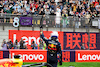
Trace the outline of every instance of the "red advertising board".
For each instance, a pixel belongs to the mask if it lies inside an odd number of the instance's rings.
[[[32,48],[30,46],[32,41],[35,41],[37,45],[38,43],[39,45],[40,35],[40,31],[33,31],[21,30],[17,31],[19,30],[9,30],[9,40],[10,38],[13,42],[13,44],[16,39],[18,40],[18,43],[22,37],[23,38],[25,42],[26,45],[27,43],[27,47],[30,48]],[[60,45],[63,46],[63,33],[64,32],[58,32],[59,36],[58,38],[60,43],[62,44]],[[49,39],[50,37],[50,33],[51,35],[52,31],[43,31],[45,37]],[[62,51],[63,49],[63,47],[62,47]]]
[[[22,50],[24,49],[20,50],[16,49],[17,50],[10,49],[12,50],[9,50],[12,58],[14,58],[14,55],[20,55],[20,58],[23,59],[23,62],[47,62],[47,51],[45,50],[33,50],[27,49],[29,50]]]
[[[98,50],[76,50],[75,53],[76,58],[75,56],[76,60],[75,58],[76,62],[100,62],[100,51]]]
[[[3,59],[3,51],[0,51],[0,59]]]

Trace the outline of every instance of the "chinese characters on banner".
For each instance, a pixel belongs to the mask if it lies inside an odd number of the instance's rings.
[[[85,44],[85,48],[88,49],[88,48],[91,49],[97,49],[98,43],[97,42],[97,38],[96,40],[97,36],[96,33],[90,33],[89,36],[90,34],[90,38],[89,40],[88,37],[88,33],[64,33],[64,45],[63,46],[64,50],[73,49],[81,49],[81,45],[84,44]],[[89,42],[89,46],[88,43],[88,41]],[[98,37],[99,37],[99,36],[98,35]],[[90,40],[90,43],[89,41]],[[100,49],[100,48],[99,47],[99,49]]]
[[[73,50],[74,51],[69,51],[63,50],[62,53],[62,61],[65,62],[75,62],[75,51]]]

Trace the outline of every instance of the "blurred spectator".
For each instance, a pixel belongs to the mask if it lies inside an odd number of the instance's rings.
[[[22,7],[20,8],[22,9],[14,11],[14,14],[23,14],[24,13],[24,9],[26,8]]]
[[[34,40],[31,45],[32,49],[38,49],[38,47],[36,43],[35,42]]]
[[[30,12],[30,5],[28,4],[26,4],[25,8],[27,12]]]
[[[99,5],[99,4],[98,0],[94,0],[96,1],[92,3],[94,3],[94,7],[98,5]]]
[[[0,1],[0,6],[3,7],[3,3],[4,2]]]
[[[4,5],[4,12],[7,13],[11,13],[11,10],[8,5]]]
[[[16,12],[17,9],[18,11],[21,9],[20,5],[16,3],[15,7],[14,5],[13,8]]]
[[[63,2],[64,5],[68,4],[67,5],[69,4],[68,0],[65,0],[67,1]]]
[[[95,9],[94,5],[92,4],[90,4],[90,9],[92,13]]]
[[[7,48],[12,49],[13,45],[12,41],[11,40],[10,38],[7,43],[9,47]]]
[[[55,2],[51,2],[50,5],[50,9],[51,15],[55,15],[56,9],[57,6]]]
[[[49,20],[49,15],[50,13],[49,9],[45,9],[45,14],[47,19],[48,18]]]
[[[14,45],[14,49],[19,49],[20,46],[17,40],[15,40]]]
[[[50,11],[54,10],[54,3],[52,1],[49,6],[50,7]]]
[[[77,8],[77,12],[80,14],[82,10],[82,6],[78,5]]]
[[[44,15],[45,13],[44,9],[42,7],[39,12],[39,15]]]
[[[44,5],[42,1],[40,4],[41,9],[42,7],[43,9],[43,5]]]
[[[43,42],[43,40],[41,40],[39,45],[39,49],[43,49],[44,51],[46,48],[46,43]]]
[[[81,50],[85,50],[85,44],[83,43],[81,47]]]
[[[51,15],[56,15],[53,9],[50,14]]]
[[[55,0],[51,0],[51,2],[55,2]],[[59,1],[58,0],[58,2],[59,2]]]
[[[89,23],[90,19],[90,14],[88,13],[86,13],[85,18],[86,16],[85,24],[87,25]]]
[[[85,9],[83,9],[80,15],[82,16],[80,17],[84,17],[86,12],[85,13]]]
[[[4,12],[2,8],[0,12],[1,13],[3,14]]]
[[[49,6],[47,2],[46,1],[43,7],[45,10],[49,8]]]
[[[25,41],[23,41],[22,37],[19,43],[20,45],[20,49],[24,49],[25,48],[24,44],[25,46]]]
[[[37,10],[39,6],[39,2],[36,2],[35,7]]]
[[[63,28],[66,28],[66,26],[68,23],[66,22],[68,22],[67,18],[68,16],[66,7],[64,7],[62,11],[62,18],[61,22],[63,26]]]
[[[15,11],[14,10],[12,14],[18,14],[19,13],[17,7]]]
[[[44,45],[43,46],[43,41],[41,40],[39,45],[39,49],[43,49]]]
[[[58,5],[59,0],[55,0],[56,4]]]
[[[85,8],[88,9],[89,9],[89,1],[87,0],[85,3]]]
[[[21,14],[26,15],[28,14],[25,8],[23,8],[23,13]]]
[[[56,9],[57,7],[56,3],[54,3],[54,12],[56,12]]]
[[[2,49],[8,49],[9,46],[6,42],[4,38],[3,41],[1,45]]]
[[[92,18],[93,18],[97,16],[97,13],[95,9],[92,14]]]
[[[32,11],[32,14],[37,15],[38,15],[38,10],[36,9],[35,8],[33,13]]]
[[[63,2],[60,2],[59,6],[60,6],[61,11],[62,11],[64,6],[63,7]]]
[[[56,27],[60,27],[60,24],[61,12],[60,6],[57,6],[57,7],[56,11],[57,9],[56,14]]]
[[[26,44],[24,42],[24,49],[28,49]]]

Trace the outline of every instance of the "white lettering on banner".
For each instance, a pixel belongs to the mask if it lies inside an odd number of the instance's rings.
[[[22,36],[24,37],[20,37],[25,41],[25,44],[31,45],[31,41],[34,40],[38,45],[39,43],[40,38],[39,36],[36,40],[36,37],[30,37]],[[17,40],[16,39],[16,34],[13,34],[13,41]]]
[[[23,54],[22,56],[24,61],[25,59],[28,60],[28,58],[29,58],[27,54]]]
[[[16,34],[14,34],[13,39],[13,43],[15,43],[16,38]]]
[[[44,58],[45,57],[41,54],[36,54],[38,55],[34,54],[29,54],[31,55],[23,54],[24,55],[20,54],[19,53],[21,59],[22,58],[24,60],[43,60]],[[14,60],[14,57],[15,53],[12,53],[12,57]]]
[[[36,43],[36,38],[34,37],[29,37],[29,45],[31,45],[31,40],[34,40]]]
[[[41,43],[39,42],[40,38],[41,37],[38,37],[37,40],[37,44]]]
[[[44,57],[41,53],[39,56],[40,61],[41,60],[45,59],[44,58]]]
[[[30,61],[31,60],[33,60],[33,55],[31,53],[29,56]]]
[[[91,55],[82,55],[82,57],[80,57],[80,53],[78,53],[78,60],[100,60],[100,55],[93,55],[95,54]]]
[[[27,40],[28,42],[28,38],[24,36],[24,37],[21,38],[25,41],[25,44],[28,44]]]

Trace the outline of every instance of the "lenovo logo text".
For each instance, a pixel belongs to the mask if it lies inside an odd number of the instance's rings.
[[[91,55],[89,54],[85,55],[84,53],[84,55],[80,55],[80,53],[78,53],[78,60],[100,60],[100,55],[95,54]]]
[[[44,56],[41,54],[28,54],[30,55],[26,54],[18,54],[20,55],[20,59],[21,58],[24,60],[44,60]],[[12,53],[13,59],[15,54],[16,53]]]

